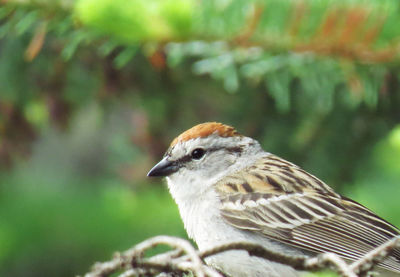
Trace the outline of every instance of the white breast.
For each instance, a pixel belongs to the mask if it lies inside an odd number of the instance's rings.
[[[219,212],[219,200],[214,190],[209,190],[204,194],[196,198],[186,199],[175,199],[179,207],[180,213],[189,237],[193,239],[197,244],[200,250],[210,249],[215,246],[231,242],[248,241],[261,244],[265,247],[280,252],[284,250],[286,254],[288,250],[287,247],[279,243],[273,242],[266,238],[261,237],[254,234],[250,234],[246,231],[240,230],[226,223]],[[291,268],[277,263],[269,262],[263,259],[249,256],[247,252],[243,251],[229,251],[206,259],[207,263],[212,265],[223,272],[232,276],[269,276],[274,277],[289,276],[299,276],[299,272],[297,272]],[[296,251],[293,251],[294,254],[300,254]]]

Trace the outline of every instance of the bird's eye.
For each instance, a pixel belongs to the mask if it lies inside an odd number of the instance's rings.
[[[205,150],[201,148],[197,148],[193,150],[191,154],[191,157],[196,160],[197,160],[201,159],[204,155],[205,154]]]

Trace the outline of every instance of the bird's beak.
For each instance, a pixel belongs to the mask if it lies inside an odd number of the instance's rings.
[[[164,177],[169,175],[177,171],[178,170],[178,166],[173,161],[169,161],[167,156],[166,156],[149,171],[147,175],[149,177]]]

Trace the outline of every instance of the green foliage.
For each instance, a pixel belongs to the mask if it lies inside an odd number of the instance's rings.
[[[400,181],[400,126],[398,125],[384,140],[380,141],[377,145],[371,152],[371,159],[360,167],[357,172],[357,176],[355,181],[358,185],[345,189],[363,204],[383,217],[396,226],[400,226],[400,212],[398,204],[398,197],[400,194],[399,179]]]
[[[38,184],[34,187],[21,186],[22,184],[9,181],[9,186],[17,186],[18,189],[8,189],[1,192],[0,207],[2,222],[0,226],[0,241],[2,245],[0,252],[0,275],[5,276],[71,276],[87,271],[95,260],[108,260],[115,250],[124,250],[149,237],[161,234],[166,234],[184,237],[184,231],[175,205],[167,193],[156,189],[135,192],[127,187],[116,184],[96,190],[68,189],[61,190],[45,188]],[[73,184],[77,187],[82,186],[87,188],[87,184]]]
[[[67,60],[72,59],[77,49],[85,45],[98,46],[98,52],[102,57],[114,53],[114,63],[117,68],[122,68],[140,52],[147,56],[166,43],[185,40],[190,42],[167,44],[166,51],[170,67],[176,66],[179,62],[193,61],[193,72],[197,74],[207,74],[223,83],[227,92],[237,92],[244,81],[264,85],[276,102],[277,109],[282,112],[288,112],[292,106],[293,86],[299,84],[298,89],[306,94],[321,111],[330,111],[333,107],[334,99],[338,94],[351,108],[364,104],[370,107],[376,107],[380,89],[385,86],[385,78],[391,67],[386,63],[397,61],[395,47],[399,34],[398,28],[393,28],[399,20],[398,12],[398,2],[393,0],[377,1],[321,1],[311,0],[304,2],[266,0],[262,1],[213,1],[161,0],[143,1],[80,0],[70,5],[63,5],[61,1],[56,1],[52,4],[27,1],[25,5],[11,2],[0,9],[4,22],[0,28],[2,36],[13,34],[20,36],[38,36],[38,27],[45,23],[47,35],[61,40],[62,48],[61,56]],[[10,91],[6,97],[12,97],[19,102],[18,94]],[[382,63],[380,65],[363,64],[364,62]],[[319,58],[318,54],[328,57]],[[336,59],[337,55],[345,59]]]
[[[113,36],[122,42],[127,43],[131,43],[149,41],[158,41],[184,38],[191,32],[192,18],[192,14],[195,7],[195,2],[186,0],[151,0],[153,1],[137,0],[132,1],[126,0],[105,0],[101,1],[89,0],[78,0],[75,6],[75,15],[81,22],[105,34]]]
[[[157,0],[146,1],[140,0],[131,1],[121,0],[117,1],[103,0],[98,1],[86,0],[79,0],[75,5],[75,13],[78,19],[85,24],[109,35],[114,36],[128,43],[149,40],[158,41],[184,39],[228,40],[238,38],[248,32],[251,43],[275,48],[290,48],[301,43],[315,43],[315,40],[328,38],[324,42],[328,47],[331,43],[346,44],[351,47],[357,45],[363,47],[371,43],[380,48],[390,45],[400,34],[398,29],[392,27],[394,22],[398,22],[398,2],[394,0],[376,1],[367,2],[360,0],[324,1],[312,0],[302,3],[294,1],[261,0],[245,1],[206,0],[200,2],[176,0],[161,1]],[[353,30],[347,29],[349,23],[357,24]],[[350,37],[357,32],[358,36]]]

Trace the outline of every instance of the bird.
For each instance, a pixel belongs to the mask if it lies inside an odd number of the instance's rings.
[[[260,143],[255,139],[242,135],[232,127],[218,122],[205,122],[197,125],[185,131],[173,140],[162,159],[148,173],[148,177],[166,177],[168,188],[177,205],[188,236],[194,240],[201,251],[221,244],[242,241],[256,243],[270,250],[289,255],[301,255],[314,256],[320,253],[333,253],[349,261],[356,261],[370,251],[399,235],[400,230],[357,202],[337,193],[327,184],[298,166],[262,149]],[[301,276],[304,272],[298,271],[287,265],[252,256],[243,250],[231,250],[207,258],[206,263],[228,276],[268,276],[273,277],[288,276]],[[400,274],[400,248],[396,248],[378,266],[393,274]]]

